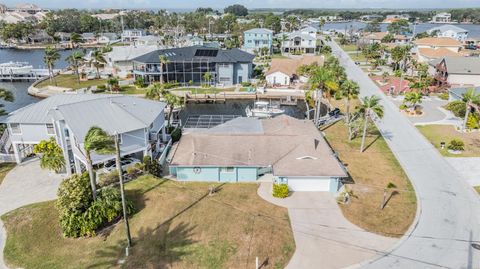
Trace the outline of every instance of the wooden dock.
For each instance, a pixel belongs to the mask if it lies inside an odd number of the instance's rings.
[[[49,73],[47,69],[33,69],[28,73],[21,74],[9,73],[4,73],[0,72],[0,81],[13,82],[34,81],[36,81],[45,77],[49,77]]]
[[[304,101],[304,94],[294,93],[269,92],[265,93],[232,92],[207,93],[197,94],[189,92],[178,92],[172,91],[176,94],[184,98],[184,103],[194,102],[197,103],[224,103],[228,100],[278,100],[281,105],[289,105],[293,106],[297,105],[299,101]]]

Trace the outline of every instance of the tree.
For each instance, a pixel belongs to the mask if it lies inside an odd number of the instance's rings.
[[[84,60],[84,54],[80,51],[74,51],[73,53],[66,58],[66,60],[71,66],[74,70],[76,75],[77,75],[77,81],[79,85],[80,83],[80,75],[79,70],[80,62],[81,64]]]
[[[406,20],[400,20],[392,22],[387,28],[387,31],[392,34],[396,35],[400,34],[411,33],[410,27],[408,21]]]
[[[364,126],[361,145],[360,152],[364,152],[366,133],[367,135],[368,120],[372,118],[375,113],[377,117],[382,118],[384,113],[384,109],[382,105],[380,103],[380,98],[374,95],[371,96],[367,96],[362,99],[362,104],[360,107],[360,113],[363,114],[364,118]]]
[[[112,77],[107,80],[107,84],[109,88],[109,89],[111,92],[116,91],[120,90],[119,89],[119,82],[118,78],[114,77]]]
[[[237,16],[241,17],[249,15],[248,14],[248,10],[245,6],[237,4],[229,6],[224,9],[224,13],[229,13],[234,15]]]
[[[115,151],[114,146],[114,142],[111,136],[102,129],[93,125],[88,131],[84,139],[84,143],[83,147],[85,152],[85,156],[87,164],[87,168],[90,180],[92,191],[94,201],[97,195],[96,188],[96,184],[95,175],[93,169],[93,162],[91,157],[91,153],[94,152],[101,155],[110,154]]]
[[[72,47],[76,47],[76,45],[82,42],[82,38],[80,34],[73,32],[75,33],[72,33],[70,37],[70,41],[72,45]]]
[[[349,124],[350,122],[350,100],[356,99],[358,97],[359,91],[359,85],[354,81],[350,80],[346,80],[340,85],[339,92],[340,96],[345,99],[346,117],[346,123]]]
[[[409,106],[407,107],[413,108],[414,111],[415,109],[417,104],[421,103],[422,101],[422,94],[419,92],[413,91],[405,94],[403,103]]]
[[[212,79],[212,74],[209,72],[205,72],[203,76],[204,81],[208,82],[207,83],[208,88],[210,85],[210,83]]]
[[[50,140],[44,140],[40,141],[40,143],[35,145],[33,150],[35,154],[40,154],[40,167],[43,169],[48,169],[54,171],[58,173],[64,169],[65,165],[65,161],[63,151],[57,143],[53,137],[51,137]]]
[[[106,63],[106,59],[104,58],[104,54],[102,50],[100,49],[96,49],[92,51],[91,55],[90,64],[92,64],[92,62],[96,69],[97,79],[101,78],[100,77],[100,72],[99,70],[100,66],[101,66]]]
[[[168,116],[167,122],[167,126],[170,126],[172,114],[173,114],[173,111],[176,106],[180,106],[182,103],[182,98],[174,94],[167,90],[162,90],[161,94],[162,94],[163,99],[166,103],[168,107],[169,108],[167,118]]]
[[[382,43],[390,43],[394,41],[395,39],[394,35],[390,33],[388,33],[388,34],[384,36],[381,40]]]
[[[463,95],[463,102],[465,103],[466,107],[466,111],[463,124],[462,126],[464,131],[465,130],[466,130],[468,118],[472,108],[474,104],[479,105],[480,103],[480,94],[476,92],[474,88],[469,88]]]
[[[168,80],[168,67],[169,59],[164,55],[160,55],[159,58],[161,66],[161,73],[160,78],[161,76],[160,83],[162,84],[164,83],[164,79],[163,74],[166,66],[167,76],[167,82]]]
[[[14,100],[14,96],[11,91],[7,90],[3,88],[0,88],[0,100],[3,100],[9,102],[13,102]],[[7,114],[5,110],[4,109],[4,104],[0,104],[0,116],[3,116]]]
[[[398,188],[397,187],[394,183],[390,182],[385,186],[384,190],[382,204],[381,202],[380,208],[383,210],[385,207],[387,203],[390,198],[388,200],[387,198],[388,190],[394,189]],[[394,196],[395,191],[394,191],[390,193],[390,196],[391,198],[393,194]]]
[[[53,47],[49,46],[48,45],[45,49],[44,54],[44,62],[46,65],[48,69],[50,78],[50,81],[54,80],[55,84],[56,85],[58,84],[54,78],[54,71],[55,62],[60,59],[60,55],[58,51]]]
[[[309,100],[311,106],[315,107],[314,114],[314,119],[315,125],[317,125],[320,117],[321,101],[323,93],[327,89],[326,85],[330,84],[335,83],[335,78],[331,71],[325,67],[317,67],[312,70],[308,82],[311,87],[306,93],[307,100]],[[316,97],[314,101],[312,96],[315,91]]]

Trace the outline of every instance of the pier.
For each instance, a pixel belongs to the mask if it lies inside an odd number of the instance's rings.
[[[35,81],[49,76],[49,72],[48,69],[32,69],[32,70],[26,73],[2,72],[2,70],[0,70],[0,81],[14,82],[31,81]],[[58,70],[57,70],[53,72],[58,72]]]
[[[224,103],[228,100],[273,100],[278,100],[281,105],[288,105],[295,106],[299,101],[303,101],[305,98],[304,93],[300,91],[293,91],[271,90],[263,93],[253,92],[232,92],[228,91],[215,93],[202,93],[200,94],[192,93],[189,91],[178,91],[172,90],[172,92],[178,96],[183,97],[184,103],[188,103],[192,102],[199,103]]]

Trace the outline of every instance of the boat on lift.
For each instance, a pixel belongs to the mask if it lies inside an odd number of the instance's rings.
[[[27,75],[32,73],[33,66],[28,64],[27,62],[14,62],[10,61],[5,63],[0,63],[0,75]]]
[[[264,101],[256,101],[253,106],[254,107],[247,106],[245,110],[247,117],[265,118],[269,118],[277,116],[285,113],[285,110],[281,109],[279,105],[274,105],[268,102]]]

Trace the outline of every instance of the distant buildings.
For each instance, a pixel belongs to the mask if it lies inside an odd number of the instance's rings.
[[[436,15],[432,17],[432,23],[450,23],[451,21],[451,14],[449,13],[444,12],[442,13],[436,14]]]
[[[33,4],[20,4],[13,8],[8,8],[7,6],[0,4],[0,21],[7,23],[13,23],[26,22],[35,23],[41,21],[45,18],[47,10],[45,10]]]
[[[370,21],[380,21],[384,18],[383,17],[382,15],[374,14],[368,14],[370,15],[366,15],[360,16],[360,20],[369,22]]]
[[[247,52],[252,53],[256,51],[259,52],[261,48],[268,48],[268,52],[272,54],[273,36],[273,31],[269,29],[263,28],[254,28],[244,32],[244,43],[242,49]]]
[[[480,86],[480,57],[446,57],[436,62],[435,63],[435,75],[434,77],[438,86],[451,86],[455,87],[462,86]]]
[[[464,56],[459,52],[463,46],[458,40],[452,38],[444,37],[430,37],[416,40],[413,42],[415,46],[414,50],[416,54],[418,62],[428,62],[437,59],[447,57],[453,57]]]
[[[310,26],[308,26],[293,32],[284,34],[280,34],[280,39],[282,40],[281,45],[282,54],[296,54],[300,55],[305,54],[315,54],[317,45],[317,28]]]
[[[100,14],[95,14],[91,16],[95,18],[96,18],[102,21],[106,21],[115,19],[117,17],[121,15],[117,13],[102,13]]]
[[[433,28],[428,30],[427,33],[431,35],[435,33],[437,37],[446,37],[453,38],[461,42],[465,42],[467,40],[469,31],[459,27],[452,25],[441,25],[443,26],[435,27]]]
[[[384,39],[390,34],[387,32],[369,32],[362,35],[359,40],[359,43],[366,44],[383,43]],[[403,35],[392,35],[393,40],[385,43],[403,44],[406,44],[409,40],[407,36]]]
[[[142,77],[146,83],[162,81],[171,82],[177,82],[183,85],[216,84],[220,84],[224,86],[230,86],[250,81],[252,73],[252,61],[255,56],[239,49],[232,49],[226,50],[201,46],[188,47],[156,50],[146,54],[136,57],[133,61],[133,70],[135,78]],[[159,62],[162,56],[166,58],[167,62]],[[211,78],[207,81],[205,77],[206,72]]]
[[[303,77],[298,74],[298,68],[303,65],[307,65],[316,64],[320,66],[324,63],[324,56],[316,56],[310,55],[308,56],[304,56],[301,58],[297,58],[293,59],[289,58],[285,59],[272,59],[271,65],[269,69],[266,73],[266,81],[269,86],[289,86],[295,83],[296,81],[305,82],[307,78]]]
[[[410,18],[411,17],[407,14],[389,14],[391,15],[387,15],[385,19],[384,18],[383,23],[390,23],[397,22],[403,20],[409,20]]]
[[[122,42],[134,42],[138,40],[141,37],[145,36],[145,31],[141,29],[127,29],[122,32],[121,37]]]

